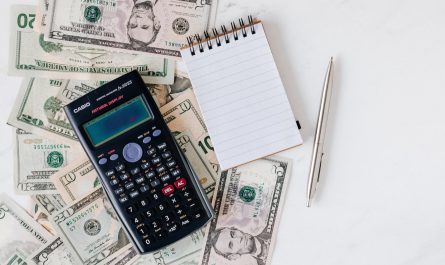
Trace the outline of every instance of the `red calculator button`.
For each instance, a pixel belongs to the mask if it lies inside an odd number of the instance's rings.
[[[185,186],[186,184],[186,179],[184,178],[182,178],[174,182],[175,187],[178,189],[179,189]]]
[[[166,196],[171,195],[169,194],[173,193],[174,189],[173,185],[167,185],[169,186],[164,186],[166,187],[162,188],[162,193]]]

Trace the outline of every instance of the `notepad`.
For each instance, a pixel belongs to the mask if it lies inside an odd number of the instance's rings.
[[[275,63],[261,22],[254,22],[249,16],[249,24],[245,25],[241,19],[239,28],[232,23],[233,31],[229,31],[223,26],[219,32],[214,28],[212,38],[206,31],[204,40],[197,36],[193,39],[188,37],[190,47],[181,51],[182,57],[186,64],[193,87],[216,154],[222,170],[234,167],[286,149],[301,144],[302,140],[284,88]]]

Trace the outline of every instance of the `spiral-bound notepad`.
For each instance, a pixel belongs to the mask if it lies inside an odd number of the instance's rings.
[[[202,40],[198,35],[188,38],[189,46],[180,52],[186,64],[190,78],[220,165],[223,170],[275,153],[302,143],[301,137],[276,66],[261,22],[254,22],[250,16],[248,24],[244,24],[243,20],[239,19],[239,27],[232,22],[230,31],[223,25],[220,31],[213,29],[212,36],[206,31]]]

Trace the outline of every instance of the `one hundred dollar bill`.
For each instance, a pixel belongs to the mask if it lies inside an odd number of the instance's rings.
[[[63,106],[100,86],[102,82],[96,81],[60,80],[52,79],[30,78],[24,78],[14,105],[12,109],[8,120],[8,124],[15,127],[40,136],[51,139],[55,139],[64,141],[68,144],[78,144],[76,135],[69,122],[63,109]]]
[[[68,144],[58,141],[52,141],[18,129],[16,131],[14,154],[14,186],[16,193],[23,194],[38,194],[57,193],[53,183],[49,180],[49,176],[53,174],[73,161],[77,157],[84,154],[80,144]]]
[[[202,32],[212,26],[216,7],[216,0],[191,1],[171,0],[111,0],[99,1],[49,0],[48,23],[46,27],[45,38],[49,41],[61,41],[74,44],[117,49],[124,51],[144,52],[165,57],[180,59],[179,49],[186,43],[186,36]]]
[[[111,80],[121,75],[129,72],[133,70],[138,70],[145,82],[149,83],[166,84],[173,84],[175,62],[164,58],[157,58],[144,54],[134,54],[80,46],[78,44],[70,45],[44,40],[44,35],[33,30],[35,23],[35,6],[22,5],[15,5],[12,9],[10,29],[10,51],[9,74],[32,77],[87,80]]]
[[[26,257],[41,246],[47,243],[53,236],[47,231],[30,216],[17,204],[5,194],[0,194],[0,233],[1,237],[0,246],[0,264],[5,264],[12,259],[16,262]],[[23,256],[16,255],[17,251],[18,249]]]
[[[220,265],[231,264],[256,264],[261,265],[270,264],[274,246],[288,182],[291,172],[291,161],[286,159],[272,156],[264,158],[224,171],[221,175],[213,199],[213,203],[216,216],[207,227],[205,243],[200,264],[216,264]]]
[[[97,173],[90,161],[86,156],[84,156],[73,163],[54,174],[50,178],[54,184],[57,191],[60,195],[65,203],[69,203],[77,200],[87,195],[95,189],[101,186]]]
[[[102,188],[98,188],[84,197],[76,201],[70,203],[63,209],[56,213],[51,217],[58,234],[77,262],[81,264],[105,264],[112,259],[127,251],[132,246],[125,233],[115,213]]]
[[[220,172],[218,163],[214,149],[200,110],[194,94],[192,90],[187,90],[173,100],[161,107],[160,110],[170,130],[174,133],[188,132],[191,138],[197,142],[197,146],[200,148],[207,158],[217,174]]]

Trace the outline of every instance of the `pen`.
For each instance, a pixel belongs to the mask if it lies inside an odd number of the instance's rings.
[[[333,58],[331,56],[328,66],[324,82],[319,111],[315,135],[311,162],[309,175],[307,189],[307,207],[310,207],[319,182],[320,175],[323,156],[323,145],[324,141],[329,109],[329,105],[331,96],[331,90],[333,62]]]

